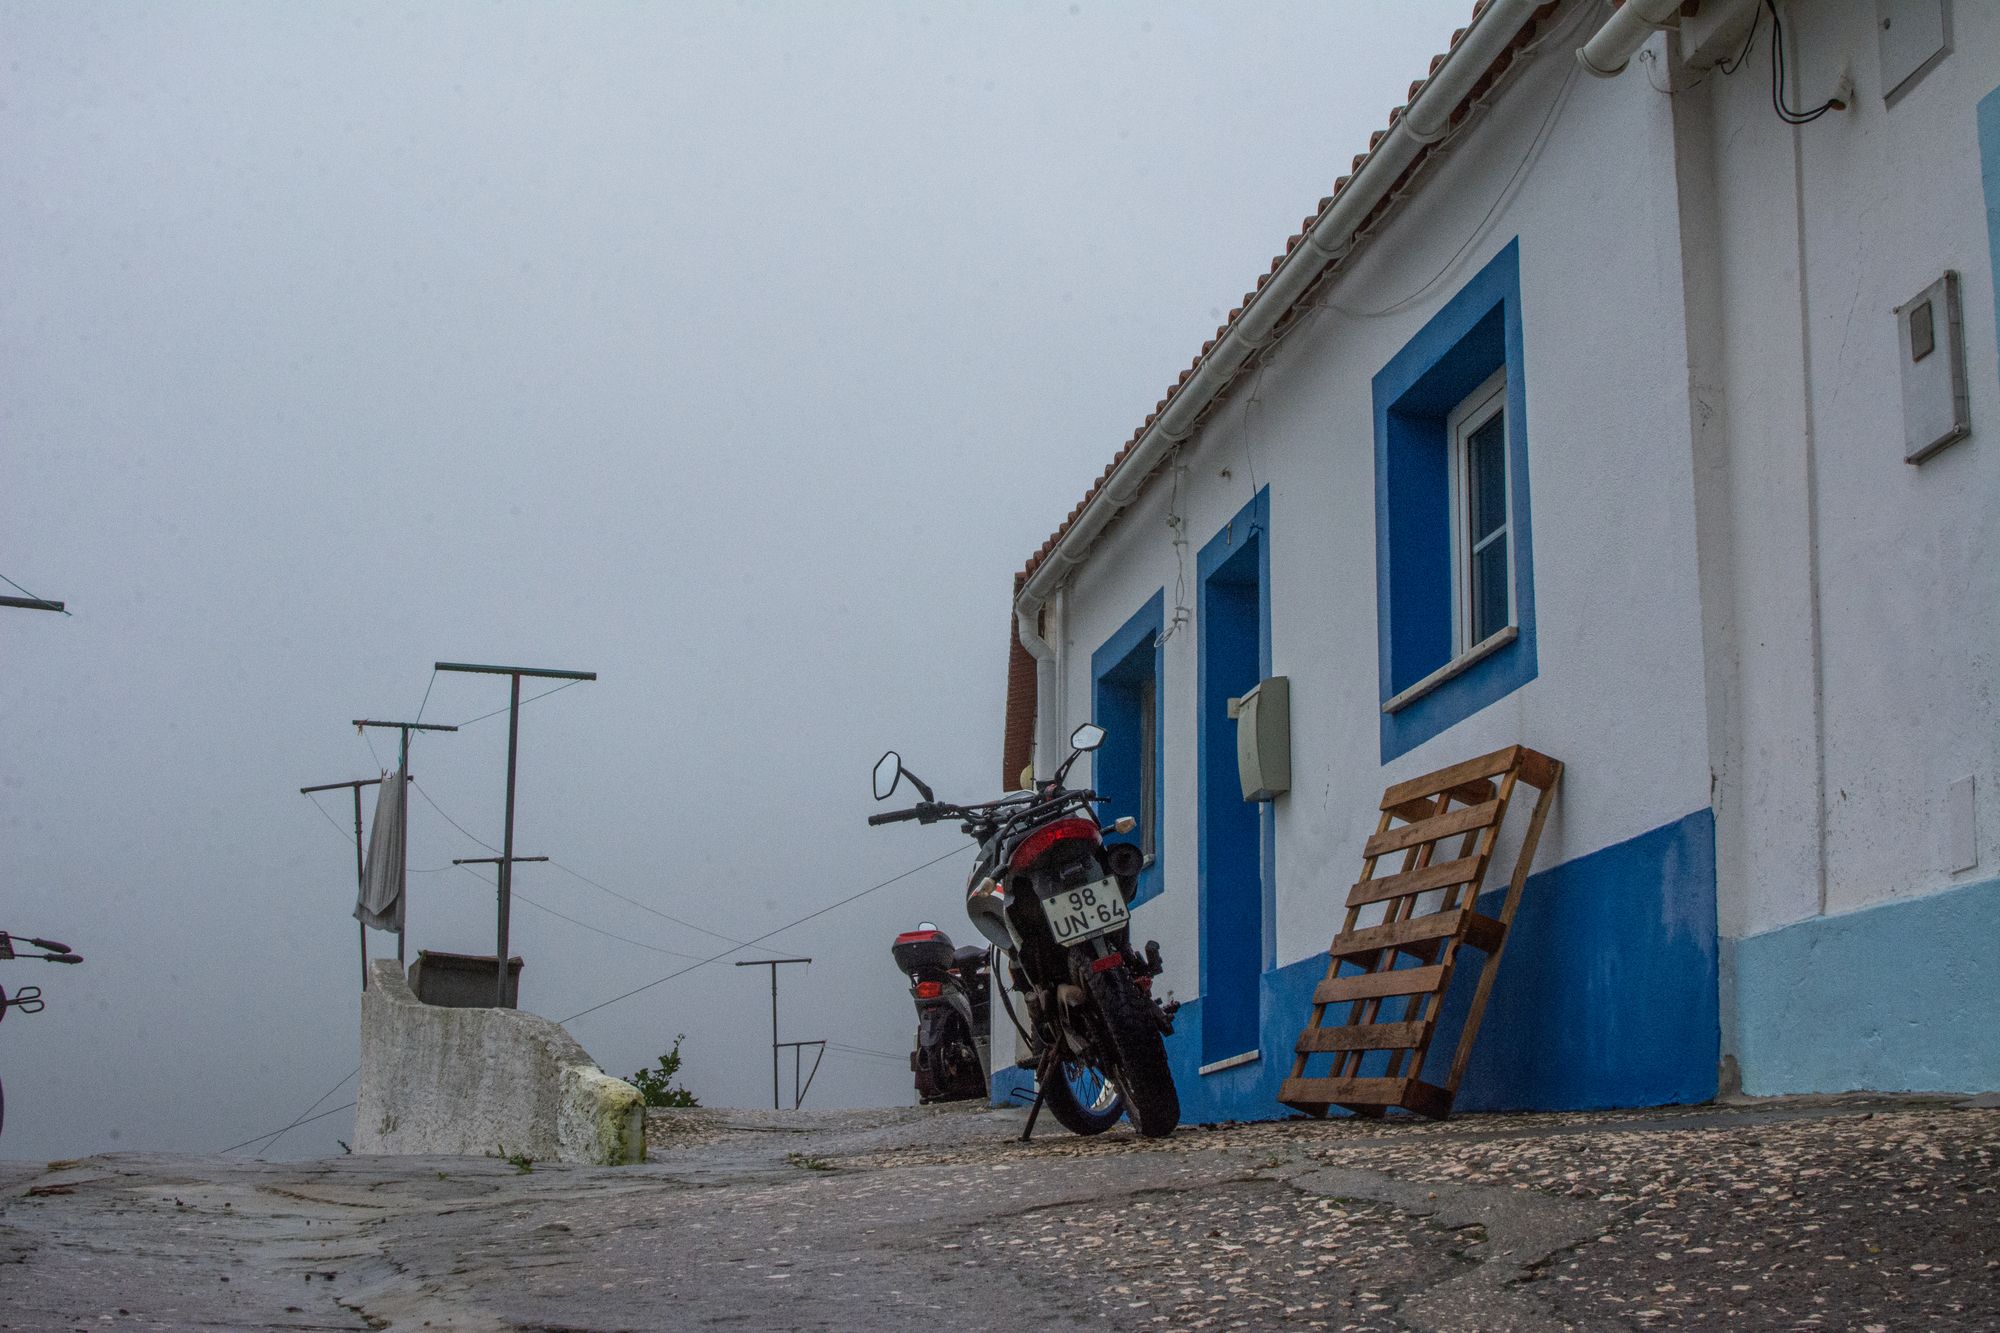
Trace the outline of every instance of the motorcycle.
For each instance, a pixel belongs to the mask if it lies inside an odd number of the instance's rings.
[[[932,922],[922,922],[917,929],[898,935],[892,945],[892,956],[899,969],[907,975],[917,1011],[918,1027],[910,1064],[921,1104],[985,1097],[987,1093],[986,1061],[990,991],[986,949],[969,946],[954,949],[951,939]]]
[[[934,792],[889,750],[874,767],[874,796],[885,801],[906,779],[923,798],[914,807],[870,816],[869,825],[956,820],[979,849],[967,883],[966,910],[973,924],[1006,960],[1011,991],[1022,998],[1025,1024],[1003,988],[1000,997],[1031,1055],[1021,1065],[1037,1069],[1038,1094],[1022,1137],[1028,1138],[1043,1104],[1068,1129],[1082,1136],[1103,1133],[1126,1116],[1143,1137],[1165,1137],[1179,1124],[1180,1104],[1163,1045],[1178,1004],[1162,1004],[1152,996],[1152,981],[1163,971],[1158,943],[1132,948],[1129,906],[1136,894],[1144,853],[1130,842],[1106,842],[1092,806],[1103,799],[1089,789],[1069,789],[1063,784],[1077,758],[1103,744],[1104,729],[1086,722],[1071,737],[1072,751],[1050,780],[981,805],[938,802]],[[1136,822],[1124,817],[1111,830],[1129,834]]]

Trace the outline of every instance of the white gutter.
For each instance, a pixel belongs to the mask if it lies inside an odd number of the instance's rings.
[[[1623,4],[1576,53],[1577,60],[1588,73],[1601,78],[1610,78],[1621,72],[1632,57],[1654,32],[1677,26],[1680,20],[1682,6],[1680,0],[1626,0]]]
[[[1059,687],[1056,650],[1038,633],[1037,620],[1044,605],[1117,514],[1129,505],[1172,447],[1190,437],[1201,414],[1251,355],[1269,343],[1274,327],[1329,264],[1351,251],[1355,232],[1425,146],[1445,137],[1454,111],[1546,0],[1490,0],[1349,182],[1211,350],[1168,405],[1146,429],[1107,486],[1092,499],[1023,586],[1015,601],[1017,636],[1037,664],[1037,720],[1035,754],[1038,775],[1060,762],[1062,716],[1052,705]]]

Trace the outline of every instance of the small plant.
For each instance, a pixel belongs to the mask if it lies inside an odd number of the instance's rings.
[[[647,1107],[699,1107],[699,1102],[687,1087],[673,1087],[673,1081],[682,1066],[681,1045],[685,1038],[685,1033],[676,1036],[671,1050],[661,1055],[658,1060],[658,1067],[641,1070],[631,1075],[627,1081],[639,1090]]]
[[[503,1145],[496,1145],[496,1155],[514,1167],[519,1174],[527,1174],[532,1172],[535,1159],[522,1152],[507,1153]]]
[[[794,1151],[786,1154],[786,1162],[795,1168],[814,1171],[832,1171],[836,1169],[832,1163],[823,1158]]]

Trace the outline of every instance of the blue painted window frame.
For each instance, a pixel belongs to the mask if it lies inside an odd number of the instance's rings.
[[[1215,631],[1210,601],[1211,577],[1242,554],[1246,539],[1254,537],[1260,638],[1256,648],[1258,680],[1272,675],[1272,592],[1270,572],[1270,491],[1265,486],[1197,552],[1197,782],[1199,978],[1202,997],[1201,1057],[1203,1064],[1261,1048],[1261,976],[1272,968],[1275,950],[1275,821],[1270,802],[1257,802],[1259,874],[1258,909],[1261,938],[1255,944],[1259,982],[1248,990],[1249,1012],[1223,1019],[1223,1000],[1212,979],[1217,960],[1211,948],[1223,929],[1213,914],[1223,906],[1212,891],[1216,858],[1236,855],[1236,850],[1220,848],[1211,824],[1211,794],[1218,784],[1240,800],[1234,723],[1220,720],[1209,680],[1209,636]]]
[[[1382,704],[1453,660],[1454,603],[1447,417],[1463,399],[1504,366],[1513,529],[1516,638],[1397,710],[1380,714],[1381,759],[1385,764],[1532,681],[1538,671],[1518,239],[1508,242],[1373,378],[1379,698]]]
[[[1157,592],[1092,654],[1093,720],[1107,729],[1106,740],[1092,758],[1092,787],[1110,799],[1099,811],[1105,823],[1129,814],[1149,828],[1154,860],[1140,872],[1134,908],[1161,893],[1165,842],[1163,817],[1165,698],[1163,674],[1164,652],[1159,640],[1164,626],[1164,589]],[[1141,733],[1135,714],[1138,703],[1137,682],[1146,677],[1152,681],[1152,754],[1141,753]],[[1142,790],[1138,766],[1150,763],[1154,769],[1152,809],[1136,808]]]

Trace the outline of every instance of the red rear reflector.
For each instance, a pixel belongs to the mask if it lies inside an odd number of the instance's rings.
[[[1124,966],[1124,960],[1121,954],[1113,954],[1106,957],[1094,960],[1091,965],[1092,973],[1101,973],[1116,969]]]
[[[1093,820],[1077,818],[1056,820],[1031,834],[1018,846],[1012,857],[1011,868],[1016,871],[1028,869],[1037,862],[1058,842],[1074,839],[1088,839],[1094,846],[1102,840],[1097,824]]]
[[[893,942],[897,945],[931,940],[939,938],[941,932],[933,931],[913,931],[899,934]]]
[[[935,981],[918,982],[915,988],[915,996],[920,999],[936,999],[941,998],[943,991],[943,984]]]

